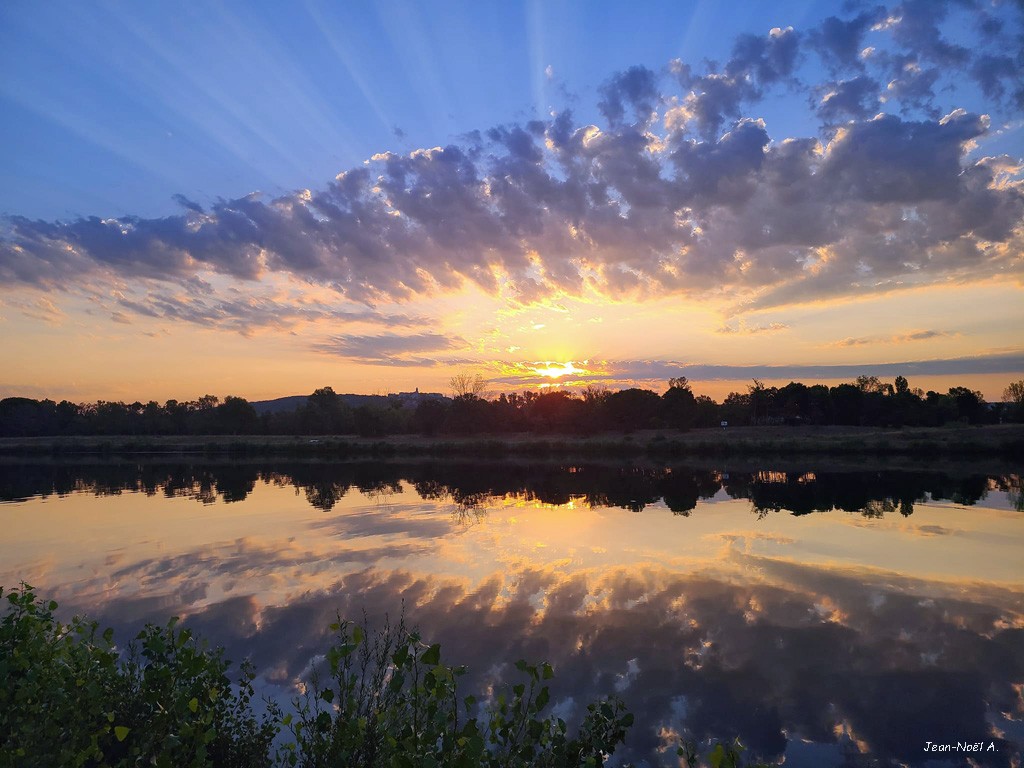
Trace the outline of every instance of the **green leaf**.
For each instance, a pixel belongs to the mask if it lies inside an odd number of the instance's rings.
[[[189,708],[193,713],[197,712],[199,702],[197,698],[193,697],[188,703]]]
[[[549,688],[545,685],[539,692],[536,699],[536,704],[538,711],[543,709],[547,704],[550,698]]]
[[[393,655],[392,658],[396,666],[400,667],[404,665],[409,656],[409,651],[408,647],[403,645],[396,650]]]
[[[130,729],[124,726],[114,726],[114,732],[115,736],[119,742],[123,742],[129,733]]]
[[[440,644],[433,644],[421,655],[421,660],[424,664],[433,665],[439,664],[440,660]]]

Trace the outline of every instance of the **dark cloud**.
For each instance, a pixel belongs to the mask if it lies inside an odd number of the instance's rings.
[[[963,46],[949,42],[942,36],[941,25],[948,16],[952,3],[932,0],[906,0],[894,10],[894,16],[898,19],[893,26],[893,35],[896,42],[906,49],[913,51],[922,58],[942,67],[953,68],[961,67],[970,60],[970,51]],[[966,0],[965,5],[975,7],[980,4],[970,0]]]
[[[732,56],[725,69],[727,74],[734,77],[754,77],[761,86],[767,86],[789,79],[793,74],[797,63],[799,40],[799,35],[791,26],[785,29],[773,28],[767,36],[761,36],[746,34],[739,37],[734,45]]]
[[[817,106],[817,112],[823,123],[834,124],[850,120],[862,120],[870,117],[878,112],[879,100],[879,84],[868,76],[859,76],[853,79],[827,84]]]
[[[1000,30],[989,23],[972,49],[947,41],[941,29],[973,11],[939,2],[906,2],[885,12],[873,8],[848,18],[832,17],[804,35],[792,28],[739,37],[725,65],[670,64],[674,83],[641,66],[614,75],[601,88],[598,107],[605,124],[588,125],[566,110],[550,118],[474,132],[447,146],[378,155],[322,187],[269,198],[255,194],[203,206],[180,196],[181,213],[163,218],[88,218],[51,222],[9,216],[0,244],[0,284],[52,289],[133,280],[144,287],[110,310],[225,327],[285,326],[307,319],[334,319],[332,307],[287,305],[275,320],[270,298],[256,289],[275,273],[331,289],[347,300],[373,304],[456,290],[467,284],[521,302],[594,291],[618,298],[667,295],[737,295],[740,310],[924,284],[1019,275],[1024,198],[1018,172],[969,153],[990,134],[987,119],[942,102],[953,66],[969,70],[1004,121],[1024,100],[1013,77],[1021,62],[997,46],[1018,35],[1019,13],[999,10]],[[802,89],[821,119],[820,136],[778,137],[755,115],[758,102],[783,89]],[[824,58],[835,73],[824,83],[803,84],[797,76],[806,49]],[[195,277],[233,277],[238,293],[202,290]],[[868,33],[884,37],[884,50],[863,60],[859,53]]]
[[[863,64],[860,58],[865,34],[871,27],[884,19],[886,14],[885,7],[878,6],[872,9],[861,13],[851,19],[846,20],[833,16],[828,17],[808,35],[810,47],[819,54],[826,66],[834,70],[847,69],[863,69]]]
[[[281,330],[290,330],[300,323],[326,320],[346,324],[369,324],[390,327],[422,327],[430,322],[426,317],[398,314],[386,314],[370,310],[339,309],[322,302],[310,301],[298,301],[288,297],[270,295],[259,296],[233,288],[227,289],[222,296],[212,296],[212,287],[205,289],[201,287],[203,281],[188,281],[189,291],[185,294],[156,289],[137,299],[122,296],[115,299],[117,309],[111,314],[115,322],[125,322],[129,319],[122,310],[144,317],[161,320],[186,322],[204,327],[233,331],[248,335],[257,330],[269,328]]]
[[[959,111],[939,121],[909,122],[890,115],[854,124],[831,144],[829,153],[820,170],[837,201],[854,200],[872,203],[921,203],[934,199],[958,198],[963,191],[961,158],[964,144],[984,134],[988,126],[983,118]]]
[[[940,77],[940,70],[936,67],[923,68],[915,61],[907,61],[899,70],[896,76],[888,83],[886,99],[894,99],[900,103],[901,112],[905,114],[919,110],[933,117],[938,115],[939,110],[935,103],[935,86]]]
[[[601,99],[598,103],[598,108],[611,125],[618,124],[625,118],[627,107],[632,108],[636,122],[646,122],[656,106],[659,98],[655,73],[643,66],[634,66],[623,72],[616,74],[600,88]]]
[[[986,55],[979,56],[972,65],[970,71],[971,76],[980,86],[984,95],[994,100],[1010,99],[1013,107],[1019,110],[1024,110],[1024,86],[1021,75],[1023,62],[1020,54],[1016,60],[1007,55]]]

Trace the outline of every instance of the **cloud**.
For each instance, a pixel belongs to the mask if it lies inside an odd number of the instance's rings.
[[[960,334],[951,332],[932,330],[916,330],[908,333],[884,336],[849,337],[831,344],[828,346],[849,347],[883,343],[888,344],[902,343],[925,340],[936,338],[957,336]]]
[[[28,318],[41,321],[51,325],[60,325],[66,316],[64,312],[46,296],[39,296],[33,299],[12,297],[0,298],[0,304],[8,306],[19,311],[24,316]]]
[[[972,65],[970,71],[971,76],[980,86],[984,95],[994,100],[1010,99],[1013,107],[1018,110],[1024,110],[1024,85],[1019,84],[1020,63],[1014,61],[1010,56],[986,54],[978,57]]]
[[[749,325],[742,321],[736,325],[731,325],[727,324],[716,330],[716,333],[723,334],[729,334],[750,335],[780,331],[788,329],[789,325],[779,322],[775,322],[759,325]]]
[[[440,360],[418,356],[424,353],[433,353],[467,348],[467,343],[462,338],[432,333],[421,333],[407,336],[392,334],[361,336],[335,336],[326,341],[314,345],[314,349],[320,352],[356,360],[363,363],[408,366],[432,366],[440,364]],[[460,360],[449,360],[445,362],[456,364],[467,361]]]
[[[863,120],[877,113],[879,102],[879,84],[870,77],[863,75],[852,79],[828,84],[816,111],[824,124],[834,124],[849,120]]]
[[[885,9],[880,6],[861,13],[851,19],[843,19],[833,16],[828,17],[816,28],[811,31],[808,36],[809,47],[817,53],[825,64],[834,71],[844,69],[862,70],[864,66],[860,54],[863,48],[863,40],[867,31],[885,16]]]
[[[656,84],[656,77],[654,72],[642,66],[635,66],[614,76],[600,88],[601,98],[597,105],[599,110],[611,124],[617,124],[624,118],[627,107],[632,107],[636,120],[644,123],[654,110],[659,96]]]
[[[545,120],[496,126],[443,146],[375,155],[362,166],[341,172],[327,184],[274,197],[253,194],[202,206],[179,195],[180,212],[162,218],[84,217],[58,222],[9,216],[0,239],[0,285],[58,291],[81,285],[142,284],[146,299],[114,309],[203,324],[274,326],[273,311],[257,288],[282,277],[332,290],[344,300],[374,305],[457,291],[468,285],[512,302],[529,303],[560,295],[602,295],[613,298],[736,296],[738,311],[931,284],[1022,275],[1024,192],[1019,172],[1006,174],[970,152],[990,134],[989,118],[948,102],[952,63],[973,73],[1001,123],[1022,106],[1003,45],[1017,33],[1021,15],[1013,8],[1000,9],[997,24],[968,25],[976,38],[970,48],[947,41],[940,31],[968,12],[943,2],[907,2],[887,10],[871,9],[850,18],[831,17],[807,32],[787,28],[738,37],[725,64],[669,62],[666,75],[638,65],[610,77],[600,89],[597,107],[603,124],[591,124],[566,109]],[[820,120],[819,136],[778,136],[758,115],[760,103],[782,88],[802,93]],[[234,280],[239,294],[187,296],[196,278]],[[802,83],[800,64],[809,53],[823,59],[833,72],[821,83]],[[313,317],[331,318],[332,308],[291,305],[282,314],[284,326]],[[867,33],[882,38],[875,56],[860,56]]]
[[[942,67],[957,68],[964,66],[970,59],[972,53],[966,47],[949,42],[942,35],[941,26],[948,16],[952,3],[929,0],[905,0],[897,8],[898,19],[892,27],[894,40],[906,49],[913,51],[922,58]],[[968,6],[977,6],[981,3],[968,2]]]

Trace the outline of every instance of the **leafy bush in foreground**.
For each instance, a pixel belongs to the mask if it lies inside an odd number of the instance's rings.
[[[441,662],[440,645],[426,645],[417,633],[407,631],[403,624],[385,629],[368,642],[361,627],[343,621],[331,626],[338,637],[326,660],[331,682],[323,685],[314,677],[304,700],[299,703],[299,716],[291,725],[295,740],[290,762],[304,768],[392,766],[398,768],[438,766],[502,768],[601,765],[622,741],[634,719],[617,697],[591,704],[576,734],[570,737],[565,721],[554,716],[540,717],[551,697],[546,682],[554,676],[550,664],[532,665],[520,660],[515,666],[527,679],[482,707],[473,696],[459,697],[457,685],[466,668],[448,666]]]
[[[244,664],[234,685],[226,673],[231,663],[223,659],[223,649],[210,650],[172,620],[164,627],[147,625],[122,658],[113,645],[112,629],[99,634],[97,624],[77,617],[65,625],[52,616],[58,604],[39,601],[29,586],[6,593],[8,604],[0,626],[0,765],[35,766],[124,766],[146,764],[161,766],[270,766],[271,745],[278,729],[276,712],[257,719],[251,708],[253,670]]]
[[[123,655],[113,644],[113,633],[77,616],[65,625],[54,618],[57,603],[39,601],[29,585],[6,592],[7,605],[0,624],[0,766],[172,766],[242,768],[277,765],[306,768],[500,768],[601,766],[623,740],[634,719],[615,696],[592,703],[574,735],[560,717],[541,715],[550,701],[551,665],[516,662],[524,681],[480,704],[473,696],[459,697],[458,682],[467,670],[442,664],[440,646],[428,644],[400,623],[368,638],[362,627],[341,621],[331,626],[337,637],[326,658],[326,683],[315,674],[295,706],[296,714],[284,716],[274,704],[259,718],[252,708],[254,669],[246,662],[232,682],[222,648],[210,649],[172,619],[166,626],[147,625]],[[719,745],[707,756],[710,768],[739,768],[742,748]],[[697,768],[697,749],[688,744],[677,751],[682,764]],[[283,725],[293,739],[274,746]]]

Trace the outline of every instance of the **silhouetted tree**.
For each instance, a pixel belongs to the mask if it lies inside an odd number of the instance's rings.
[[[1002,398],[1004,402],[1010,404],[1006,415],[1009,420],[1019,422],[1024,421],[1024,379],[1011,383],[1005,388],[1002,394]]]
[[[449,383],[454,398],[470,396],[474,398],[482,398],[487,388],[487,381],[479,374],[470,374],[466,372],[461,372],[451,377]]]
[[[608,425],[615,429],[625,430],[640,429],[646,429],[659,426],[659,419],[662,402],[660,397],[650,390],[631,388],[612,393],[607,397],[604,407]]]
[[[565,391],[556,390],[539,395],[530,405],[526,417],[531,430],[544,432],[551,431],[562,432],[579,431],[582,426],[585,404]]]
[[[258,421],[258,417],[254,408],[248,401],[243,398],[228,395],[223,403],[216,407],[216,419],[219,432],[223,432],[231,434],[248,434],[254,431]]]
[[[413,428],[418,432],[425,435],[434,435],[442,429],[447,416],[448,406],[443,400],[429,399],[420,402],[417,406],[412,419]]]
[[[664,420],[667,425],[680,429],[687,429],[694,425],[696,418],[697,407],[695,398],[685,377],[678,379],[672,379],[668,390],[662,395]]]

